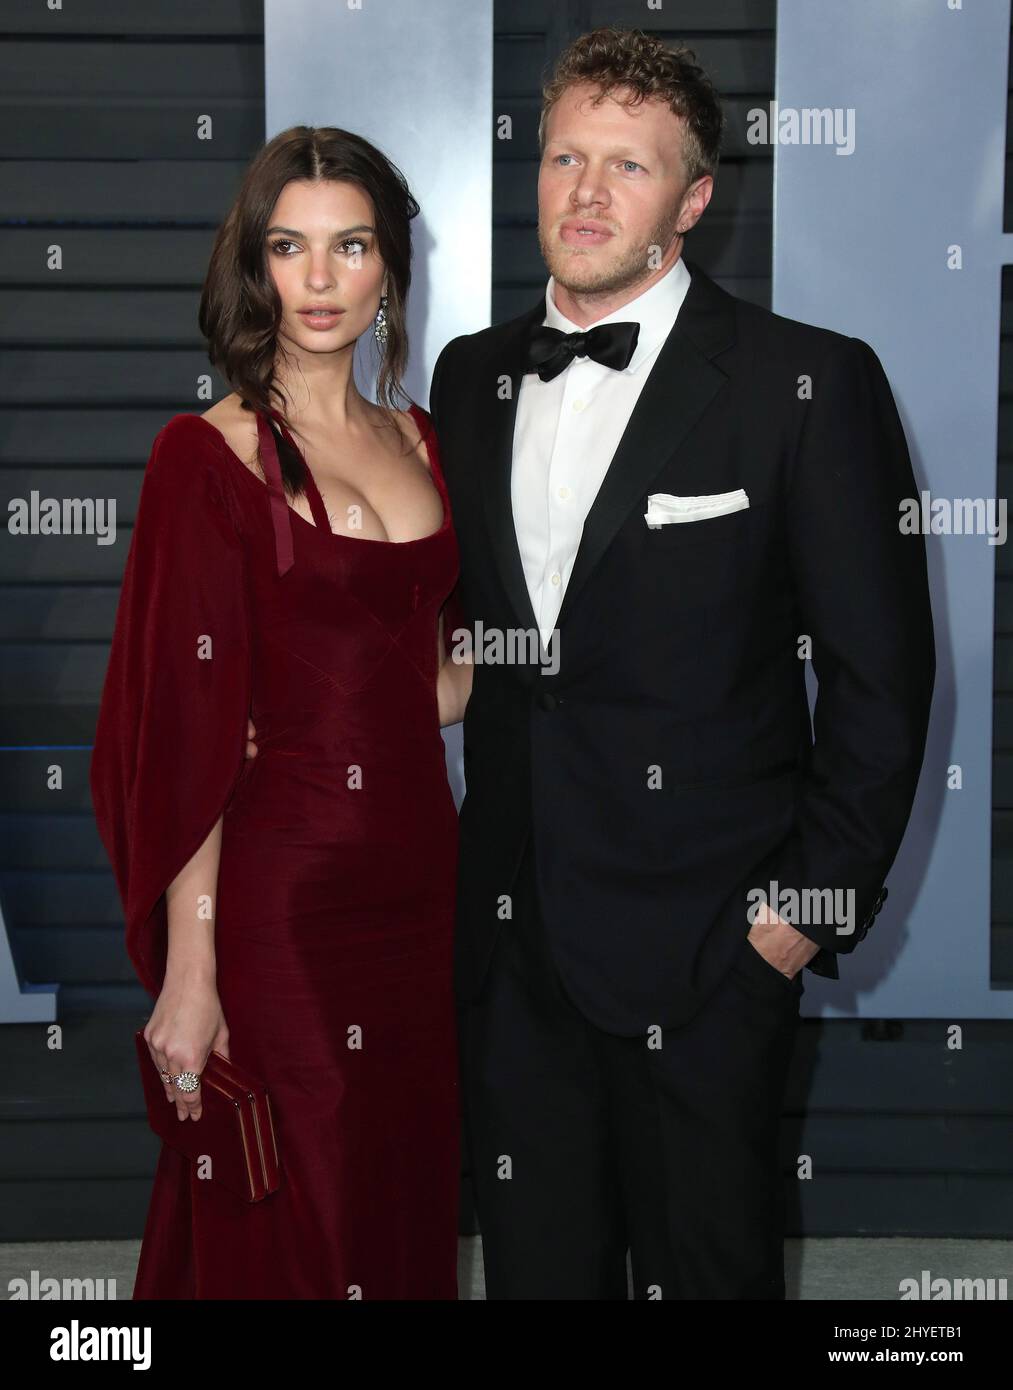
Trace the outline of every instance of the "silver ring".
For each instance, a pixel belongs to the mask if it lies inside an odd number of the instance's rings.
[[[200,1083],[200,1079],[198,1074],[192,1071],[184,1071],[177,1076],[172,1078],[173,1082],[181,1092],[191,1093],[197,1090]]]

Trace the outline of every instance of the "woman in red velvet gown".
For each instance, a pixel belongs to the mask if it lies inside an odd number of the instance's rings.
[[[381,154],[346,132],[297,128],[278,137],[258,156],[216,246],[200,312],[213,360],[225,359],[242,398],[262,401],[246,428],[260,444],[256,471],[238,445],[240,410],[174,416],[157,435],[144,479],[115,628],[92,760],[93,805],[124,899],[128,952],[157,1005],[145,1032],[155,1065],[198,1071],[212,1045],[255,1074],[270,1094],[282,1170],[280,1190],[252,1205],[197,1175],[186,1158],[163,1144],[144,1233],[134,1298],[456,1299],[458,1115],[451,951],[457,820],[439,727],[461,715],[444,708],[440,613],[457,579],[457,549],[431,421],[413,405],[417,453],[371,453],[368,466],[324,445],[319,404],[338,392],[350,423],[375,419],[351,382],[351,356],[360,332],[373,323],[383,275],[396,339],[385,360],[398,366],[412,198]],[[252,356],[236,364],[257,323],[257,294],[275,316],[276,350],[267,378]],[[270,382],[318,440],[316,475],[263,389]],[[321,299],[344,311],[318,329],[297,317]],[[199,1123],[200,1090],[188,1098],[167,1087],[186,1123]],[[190,895],[204,886],[214,898],[213,922],[199,920]],[[256,726],[257,756],[244,758],[249,717]],[[264,245],[264,278],[258,281],[256,245]]]

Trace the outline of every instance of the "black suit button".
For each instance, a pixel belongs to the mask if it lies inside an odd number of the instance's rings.
[[[556,710],[561,701],[551,691],[540,691],[537,698],[538,707],[543,710],[550,711]]]
[[[881,889],[866,919],[861,925],[859,932],[859,940],[862,939],[872,926],[888,895],[888,890],[885,885]]]

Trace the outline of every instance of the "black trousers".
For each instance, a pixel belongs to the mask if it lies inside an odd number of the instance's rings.
[[[569,999],[554,966],[537,900],[533,843],[530,838],[512,895],[512,920],[503,921],[482,993],[460,1009],[459,1028],[464,1122],[477,1215],[483,1239],[487,1299],[627,1299],[627,1249],[636,1299],[784,1299],[783,1192],[778,1156],[780,1113],[803,989],[801,972],[791,981],[766,962],[745,937],[732,967],[689,1024],[633,1039],[607,1034],[591,1024]]]

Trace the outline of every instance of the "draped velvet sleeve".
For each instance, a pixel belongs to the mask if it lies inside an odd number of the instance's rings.
[[[182,415],[169,422],[155,440],[145,472],[125,570],[96,729],[90,772],[92,799],[99,833],[111,862],[123,904],[127,951],[142,983],[153,996],[160,992],[165,972],[167,945],[166,889],[209,835],[244,770],[246,731],[251,695],[251,648],[245,550],[225,460],[195,417]]]

